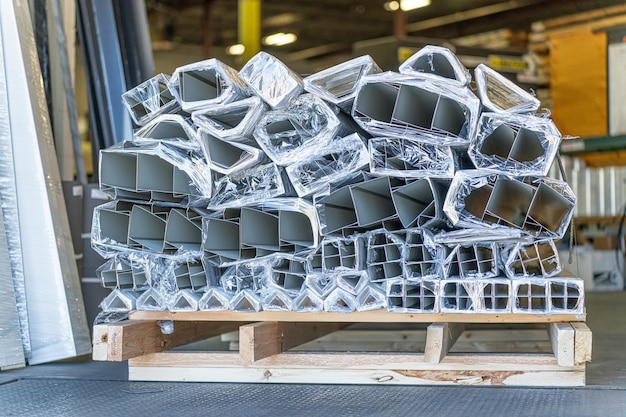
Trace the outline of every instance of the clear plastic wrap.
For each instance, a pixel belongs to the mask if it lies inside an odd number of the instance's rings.
[[[285,182],[289,179],[283,179],[283,171],[273,163],[269,163],[221,177],[215,181],[213,196],[209,202],[209,208],[217,210],[232,207],[240,207],[246,205],[259,203],[271,198],[275,198],[284,195],[286,191]]]
[[[199,310],[204,311],[221,311],[230,309],[229,308],[230,297],[233,295],[228,293],[221,288],[208,288],[201,298],[198,303]]]
[[[512,290],[514,301],[512,308],[512,312],[518,314],[575,314],[582,315],[584,312],[584,283],[582,279],[578,278],[572,278],[570,274],[562,272],[559,276],[548,278],[520,278],[512,280],[513,288]]]
[[[262,304],[263,310],[268,311],[293,311],[293,300],[290,294],[285,289],[279,288],[271,287],[262,292]]]
[[[171,298],[168,306],[168,310],[172,312],[184,312],[197,311],[199,306],[199,302],[201,298],[202,294],[195,292],[190,289],[183,289],[176,292]]]
[[[289,102],[301,94],[304,89],[303,82],[300,76],[290,69],[283,63],[275,57],[263,51],[258,53],[249,60],[239,72],[240,77],[248,84],[250,88],[272,108],[277,109],[287,106]]]
[[[287,294],[291,299],[296,296],[304,289],[306,280],[306,259],[297,257],[280,255],[272,260],[271,265],[271,286],[279,289],[281,293]]]
[[[354,295],[340,288],[335,288],[324,300],[324,310],[330,312],[349,313],[355,311],[357,307],[356,300]]]
[[[499,246],[495,243],[486,241],[481,243],[467,244],[460,244],[453,246],[441,246],[444,252],[444,259],[442,265],[443,279],[459,278],[462,279],[482,279],[495,277],[499,275]]]
[[[259,295],[255,292],[249,289],[245,289],[236,293],[231,299],[229,304],[229,308],[231,311],[242,312],[258,312],[262,310],[262,302]]]
[[[138,292],[131,290],[114,290],[101,302],[100,307],[103,313],[122,313],[131,311],[136,309],[136,301],[140,294]]]
[[[136,309],[139,311],[167,311],[168,306],[164,297],[163,293],[153,287],[151,287],[144,291],[143,291],[136,301]]]
[[[179,106],[178,102],[169,90],[168,85],[171,78],[167,75],[161,73],[122,94],[122,100],[133,120],[138,125],[143,126],[160,114],[174,112]]]
[[[494,70],[483,64],[479,64],[474,71],[478,92],[482,105],[489,110],[495,112],[528,113],[538,110],[541,102],[531,94],[527,92],[505,77]]]
[[[244,207],[239,210],[231,209],[203,219],[203,227],[202,248],[211,262],[222,265],[230,264],[254,258],[258,259],[280,253],[291,253],[310,252],[318,246],[319,240],[319,228],[315,209],[309,201],[295,198],[281,198],[266,201],[263,205],[253,205]]]
[[[226,175],[233,174],[240,171],[251,168],[260,163],[265,159],[265,155],[259,148],[243,143],[223,140],[204,131],[199,131],[199,141],[206,156],[209,168],[214,171]]]
[[[501,251],[501,257],[504,271],[509,278],[551,277],[559,273],[563,270],[556,245],[552,239],[545,239],[527,243],[521,242],[505,245]]]
[[[175,114],[163,114],[157,116],[141,128],[136,131],[133,135],[135,139],[140,141],[147,140],[175,142],[173,143],[184,148],[197,148],[199,144],[195,127],[188,118]]]
[[[291,100],[289,104],[279,110],[268,111],[260,120],[254,132],[254,137],[259,145],[276,164],[283,166],[289,165],[295,162],[308,159],[311,154],[315,154],[319,148],[327,146],[337,133],[340,125],[339,120],[334,110],[322,100],[312,94],[304,94]]]
[[[386,290],[388,310],[395,313],[437,313],[440,309],[438,296],[439,292],[440,281],[429,279],[396,279],[386,282]]]
[[[414,180],[408,180],[405,185],[398,186],[393,189],[391,194],[393,203],[397,214],[401,223],[404,228],[421,227],[426,229],[441,225],[445,218],[443,210],[443,205],[450,181],[445,179],[425,178]]]
[[[511,280],[504,277],[486,279],[445,279],[440,282],[440,311],[443,313],[511,313]]]
[[[370,280],[368,275],[366,271],[341,271],[337,273],[337,287],[350,294],[356,296],[366,288],[364,287],[370,286]]]
[[[440,278],[440,266],[443,261],[441,249],[437,245],[433,243],[424,230],[417,228],[405,230],[404,245],[402,256],[403,276],[408,279],[435,279]]]
[[[307,76],[304,80],[304,89],[322,98],[327,101],[340,107],[350,109],[355,96],[355,88],[360,79],[366,75],[378,73],[382,71],[379,67],[369,55],[365,55],[347,61]]]
[[[384,230],[377,230],[368,234],[366,248],[365,267],[371,283],[378,283],[403,277],[403,262],[404,242],[397,234]]]
[[[307,159],[292,163],[286,167],[286,171],[292,185],[299,196],[304,197],[319,192],[326,192],[332,183],[341,181],[363,168],[369,163],[368,151],[359,135],[355,133],[348,136],[333,140],[325,146],[316,148]]]
[[[100,280],[104,288],[117,289],[125,290],[130,289],[141,291],[150,287],[149,276],[145,271],[144,267],[140,262],[135,262],[127,257],[120,254],[116,254],[97,269],[96,274]]]
[[[544,177],[512,177],[487,171],[476,170],[458,171],[452,182],[444,204],[444,212],[456,227],[479,227],[495,229],[502,228],[516,229],[538,238],[562,238],[573,215],[576,199],[567,183]]]
[[[522,115],[510,113],[483,113],[480,118],[476,137],[469,143],[468,154],[477,168],[494,170],[516,176],[527,175],[533,175],[538,176],[547,175],[552,165],[561,141],[561,135],[551,119],[529,115]]]
[[[210,59],[178,67],[173,74],[168,85],[170,90],[180,104],[184,111],[191,112],[206,107],[221,105],[247,97],[251,95],[248,86],[240,77],[236,70],[216,59]]]
[[[315,293],[317,297],[321,298],[325,297],[336,288],[337,284],[337,275],[331,274],[326,274],[314,272],[315,273],[308,273],[306,279],[306,285],[309,290]]]
[[[315,292],[307,288],[300,293],[294,300],[293,305],[293,311],[300,312],[318,312],[324,310],[324,302],[322,298],[318,296]]]
[[[156,201],[165,203],[197,205],[205,204],[212,193],[212,183],[210,170],[203,157],[195,152],[165,142],[142,143],[131,141],[126,141],[106,149],[100,151],[99,169],[100,189],[113,198],[120,198],[132,200]]]
[[[400,74],[433,79],[434,80],[449,82],[459,87],[464,87],[469,85],[471,80],[471,75],[468,69],[464,66],[453,52],[444,47],[431,45],[426,45],[402,63],[399,67]]]
[[[248,98],[225,104],[194,111],[191,116],[192,120],[200,129],[205,131],[209,134],[220,138],[226,140],[237,142],[247,142],[251,136],[259,121],[265,112],[265,107],[261,99],[257,96],[253,96]]]
[[[373,285],[369,285],[364,288],[356,297],[356,307],[357,311],[369,311],[374,310],[383,309],[387,308],[387,300],[385,292],[381,287]]]
[[[455,170],[455,157],[450,147],[438,146],[412,139],[393,137],[377,137],[368,139],[370,172],[379,175],[387,175],[399,177],[417,178],[434,177],[453,177]]]
[[[359,83],[352,111],[352,116],[359,126],[372,135],[384,137],[388,136],[413,139],[439,145],[467,145],[474,136],[480,111],[480,100],[467,88],[459,88],[448,83],[416,78],[389,72],[365,76]]]
[[[208,216],[208,212],[197,209],[172,208],[138,204],[116,200],[101,205],[95,208],[93,216],[91,236],[92,248],[102,256],[108,258],[121,251],[159,254],[163,256],[200,256],[202,241],[202,218]]]
[[[325,237],[320,244],[321,252],[321,270],[326,274],[330,274],[343,271],[346,272],[351,272],[363,270],[365,266],[365,242],[368,239],[355,235],[348,238],[343,238]]]

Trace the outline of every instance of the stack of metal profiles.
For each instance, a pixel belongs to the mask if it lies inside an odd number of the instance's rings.
[[[391,312],[514,313],[527,314],[583,313],[584,299],[583,281],[562,270],[554,241],[564,236],[574,211],[575,197],[567,183],[547,177],[562,137],[552,121],[538,111],[540,101],[491,69],[481,64],[473,71],[478,93],[470,89],[470,73],[449,49],[428,45],[403,63],[397,72],[384,72],[366,55],[302,78],[273,56],[261,51],[238,72],[214,58],[178,68],[171,77],[160,74],[122,95],[133,121],[142,126],[129,140],[100,152],[101,189],[115,199],[95,210],[91,245],[108,260],[98,271],[104,286],[114,290],[102,303],[102,322],[130,310],[211,311],[318,311],[345,312],[386,309]]]

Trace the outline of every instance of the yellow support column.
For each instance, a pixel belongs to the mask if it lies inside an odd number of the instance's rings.
[[[238,0],[238,28],[239,42],[244,45],[245,49],[243,56],[244,60],[247,61],[253,56],[261,50],[261,0]]]

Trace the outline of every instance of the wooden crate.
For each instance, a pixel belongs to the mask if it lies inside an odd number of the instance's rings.
[[[458,384],[544,386],[583,386],[585,382],[585,363],[591,360],[592,331],[584,324],[585,317],[571,315],[473,314],[394,314],[381,311],[350,313],[284,313],[276,312],[238,313],[226,311],[181,313],[159,312],[133,312],[128,321],[94,326],[94,360],[129,361],[129,380],[154,381],[308,383],[341,384]],[[172,349],[178,346],[221,335],[236,351],[205,351]],[[160,325],[163,321],[173,321],[173,334],[163,334]]]

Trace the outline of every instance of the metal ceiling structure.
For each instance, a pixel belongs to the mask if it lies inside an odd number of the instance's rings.
[[[394,35],[394,18],[396,22],[396,35],[398,20],[403,21],[407,35],[443,39],[453,39],[506,28],[514,32],[527,32],[533,22],[565,15],[600,9],[624,4],[622,0],[433,0],[431,5],[397,16],[383,8],[384,0],[320,0],[302,1],[262,0],[262,32],[264,36],[278,31],[295,33],[299,38],[295,43],[279,47],[264,47],[269,53],[291,53],[294,58],[311,59],[338,52],[348,51],[354,42]],[[217,50],[221,51],[229,45],[237,43],[237,2],[233,0],[146,0],[153,38],[187,44],[204,44],[206,53]]]

